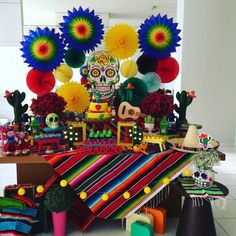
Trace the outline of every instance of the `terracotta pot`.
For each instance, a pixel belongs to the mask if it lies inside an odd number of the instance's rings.
[[[66,234],[66,227],[67,215],[67,211],[64,211],[60,212],[52,212],[53,226],[54,232],[54,236],[65,236]]]

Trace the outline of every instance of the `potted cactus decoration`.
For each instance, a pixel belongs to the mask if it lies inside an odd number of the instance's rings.
[[[176,93],[176,97],[179,102],[179,106],[176,104],[174,104],[174,109],[178,114],[179,116],[177,120],[177,126],[181,125],[182,124],[187,124],[188,122],[186,118],[186,114],[187,108],[192,102],[193,98],[195,98],[195,94],[194,91],[190,92],[186,92],[184,89],[183,91],[179,92]]]
[[[44,197],[44,202],[46,209],[52,212],[53,225],[54,231],[54,236],[65,236],[66,229],[66,225],[67,211],[70,207],[75,199],[76,195],[74,191],[71,187],[67,185],[62,187],[58,183],[57,185],[53,185],[46,193]]]
[[[153,117],[149,115],[150,116],[146,116],[144,119],[144,126],[146,131],[147,129],[148,133],[152,132],[152,130],[153,130],[155,125],[155,121],[154,117]]]
[[[28,105],[26,104],[22,106],[22,102],[25,100],[26,94],[24,92],[20,93],[19,90],[15,90],[15,91],[11,93],[8,91],[5,92],[5,97],[10,105],[13,107],[14,111],[14,123],[15,123],[20,127],[22,120],[22,115],[27,111],[28,107]]]

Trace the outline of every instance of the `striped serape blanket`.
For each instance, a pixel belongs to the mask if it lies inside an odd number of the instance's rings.
[[[222,198],[220,199],[225,198],[225,194],[223,192],[217,185],[218,184],[214,182],[212,185],[212,187],[208,189],[204,189],[199,187],[195,184],[195,182],[194,178],[179,178],[180,182],[183,188],[187,193],[190,197],[199,197],[211,199]]]
[[[0,210],[0,236],[17,235],[27,235],[30,231],[32,227],[32,224],[37,214],[37,209],[29,208],[29,207],[24,210],[22,210],[11,208],[7,208]]]
[[[154,197],[166,186],[163,182],[164,178],[174,179],[181,174],[186,167],[191,163],[192,158],[192,154],[188,153],[178,152],[170,149],[163,152],[150,151],[149,155],[131,152],[117,155],[113,154],[99,155],[87,155],[70,151],[58,154],[43,156],[62,178],[66,180],[75,190],[77,194],[84,192],[88,195],[84,201],[94,214],[101,218],[121,219],[129,216]],[[146,186],[150,187],[151,192],[147,194],[143,192]],[[123,193],[127,191],[130,193],[130,197],[124,198]],[[107,194],[109,199],[105,200],[102,199],[102,194]]]

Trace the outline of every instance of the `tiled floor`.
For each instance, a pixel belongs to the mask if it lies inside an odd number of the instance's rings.
[[[230,192],[226,202],[227,203],[225,209],[222,209],[223,205],[218,206],[215,203],[213,207],[213,212],[215,220],[215,224],[217,233],[217,236],[236,236],[236,147],[222,147],[221,150],[227,154],[227,161],[220,163],[222,164],[214,169],[219,173],[216,176],[216,180],[224,184],[228,187]],[[117,221],[97,220],[89,229],[89,231],[85,233],[77,230],[74,226],[69,223],[67,225],[67,236],[80,236],[84,235],[93,236],[126,236],[131,235],[123,229],[121,221]],[[16,182],[15,171],[15,165],[5,165],[7,166],[0,165],[0,195],[5,183],[6,184],[12,184]],[[178,222],[178,218],[169,218],[167,223],[167,231],[165,236],[173,236],[175,235]],[[50,236],[54,233],[44,233],[42,234],[37,234],[37,236]]]

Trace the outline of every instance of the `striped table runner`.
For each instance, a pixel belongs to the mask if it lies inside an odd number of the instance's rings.
[[[207,189],[204,189],[197,186],[193,178],[180,178],[180,182],[184,190],[188,193],[190,197],[195,197],[212,198],[225,198],[225,195],[222,190],[218,187],[216,183],[213,183],[211,188]]]
[[[126,217],[138,209],[152,198],[165,187],[163,180],[166,176],[172,180],[181,174],[183,169],[190,165],[192,154],[179,152],[170,149],[163,152],[152,151],[147,155],[131,152],[118,155],[111,154],[105,155],[89,155],[79,154],[74,151],[70,151],[59,154],[51,155],[44,157],[63,179],[66,179],[70,185],[74,188],[77,193],[83,192],[87,192],[87,197],[84,201],[94,214],[101,218],[121,219]],[[152,190],[150,194],[145,194],[143,190],[145,186],[149,186]],[[122,196],[125,191],[130,192],[130,198],[126,199]],[[101,197],[105,192],[109,197],[107,201],[102,200]]]

